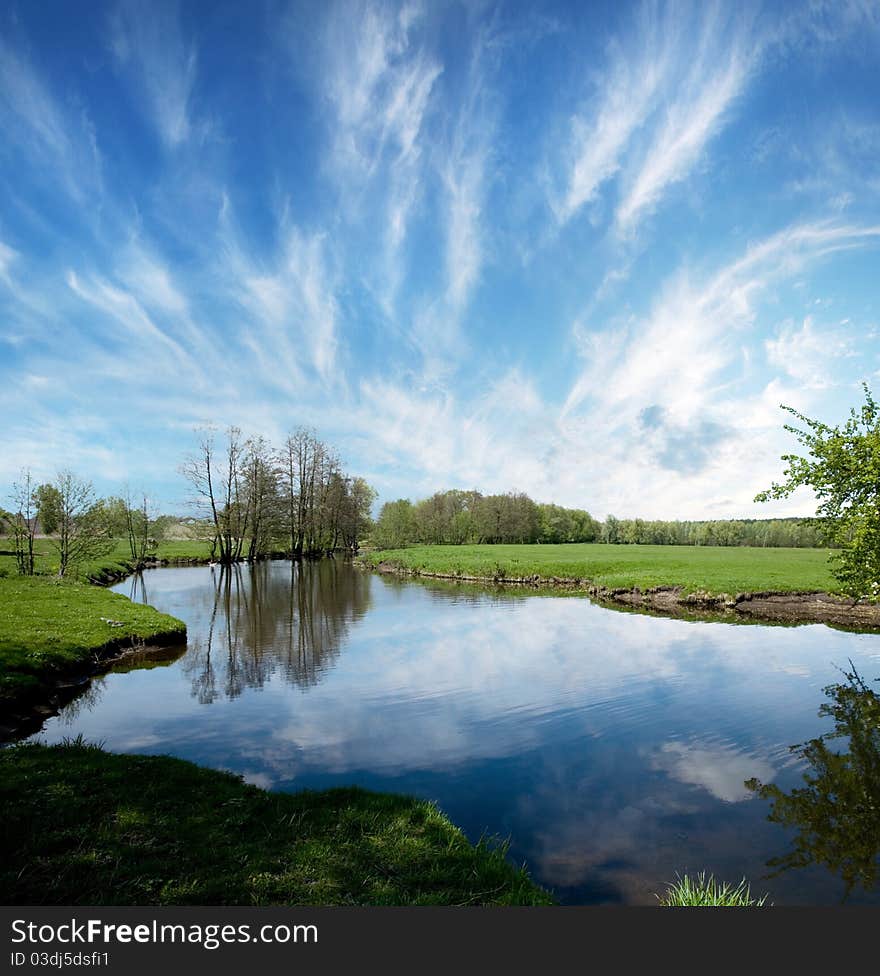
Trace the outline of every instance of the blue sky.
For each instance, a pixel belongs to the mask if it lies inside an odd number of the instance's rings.
[[[752,496],[782,474],[779,455],[795,447],[780,402],[835,423],[862,399],[862,380],[880,392],[880,5],[842,1],[780,4],[680,3],[4,3],[0,12],[0,487],[27,466],[44,479],[64,465],[93,480],[101,493],[144,488],[167,510],[181,510],[187,490],[177,471],[199,424],[235,425],[278,441],[298,424],[311,425],[387,500],[451,487],[526,491],[536,499],[587,508],[598,517],[711,518],[811,513],[810,495],[757,507]]]

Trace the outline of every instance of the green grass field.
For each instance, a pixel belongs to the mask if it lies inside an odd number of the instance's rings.
[[[419,572],[453,576],[460,575],[498,579],[537,576],[542,579],[579,579],[608,589],[665,586],[680,587],[685,593],[704,592],[712,595],[770,591],[779,592],[818,591],[833,592],[835,580],[831,574],[828,550],[800,549],[583,544],[556,545],[496,545],[428,546],[365,553],[363,558],[373,565],[385,562]]]
[[[151,641],[159,636],[169,640],[178,639],[185,634],[185,624],[148,606],[133,603],[124,596],[96,586],[57,580],[50,576],[23,577],[11,576],[0,579],[0,703],[39,694],[57,677],[91,659],[94,651],[113,641]]]
[[[126,541],[118,539],[109,554],[77,567],[70,579],[57,580],[58,556],[48,539],[36,539],[36,576],[19,577],[10,539],[0,537],[0,706],[43,694],[59,676],[90,661],[95,652],[111,642],[130,643],[178,640],[185,634],[185,625],[177,619],[99,587],[86,584],[85,580],[126,573],[130,555]],[[162,559],[208,559],[210,544],[185,540],[160,542],[156,555]]]
[[[73,576],[77,579],[86,580],[93,577],[97,578],[106,572],[125,572],[132,558],[126,541],[118,538],[108,554],[76,567]],[[170,540],[159,542],[155,554],[158,558],[171,561],[192,559],[207,560],[210,555],[210,543],[196,540]],[[40,575],[53,575],[57,573],[59,562],[58,555],[50,540],[38,537],[35,544],[36,572]],[[11,539],[0,536],[0,576],[18,574]]]
[[[156,905],[189,904],[268,905],[553,904],[552,897],[506,860],[503,846],[485,842],[474,846],[434,805],[408,797],[347,789],[292,794],[268,792],[243,783],[239,778],[169,757],[117,755],[79,743],[53,747],[26,745],[0,751],[0,810],[5,854],[0,871],[0,900],[3,904]]]

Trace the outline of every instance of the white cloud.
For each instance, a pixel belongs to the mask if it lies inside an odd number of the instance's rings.
[[[572,118],[562,198],[553,204],[558,220],[565,223],[598,196],[602,187],[614,178],[619,182],[619,198],[615,208],[615,224],[618,232],[629,235],[657,205],[670,186],[687,178],[702,157],[707,145],[726,123],[736,100],[744,91],[766,43],[755,29],[748,8],[727,11],[721,4],[671,4],[659,6],[645,3],[637,10],[635,26],[609,44],[606,64],[596,83],[596,89],[585,110]]]
[[[753,507],[751,497],[778,475],[778,457],[786,449],[778,405],[783,401],[804,409],[811,404],[810,391],[787,371],[788,383],[772,382],[755,388],[755,379],[743,374],[742,347],[751,345],[761,324],[760,304],[774,284],[794,278],[809,265],[837,251],[867,246],[880,235],[880,228],[821,222],[792,226],[749,247],[745,253],[700,282],[685,267],[664,284],[648,315],[592,333],[576,322],[573,334],[585,366],[573,383],[558,420],[558,449],[567,462],[556,475],[554,497],[572,496],[578,485],[589,484],[589,495],[600,512],[655,517],[719,517],[749,514],[781,514],[785,506],[773,511]],[[811,502],[802,498],[788,502],[788,514],[807,514]],[[643,421],[645,410],[654,409],[659,425],[648,433]],[[691,442],[687,453],[677,447]]]
[[[8,287],[12,287],[10,271],[11,266],[19,255],[15,250],[4,243],[0,240],[0,278],[5,282]]]
[[[89,282],[81,281],[75,271],[69,270],[66,277],[67,284],[71,291],[86,302],[99,309],[113,321],[125,329],[130,339],[151,351],[151,356],[163,355],[178,366],[185,364],[193,368],[195,365],[188,353],[177,340],[162,330],[133,295],[104,279],[96,277]]]
[[[173,148],[185,142],[192,135],[193,125],[191,101],[196,78],[197,58],[195,46],[186,42],[181,32],[176,4],[152,4],[148,6],[133,0],[121,0],[111,20],[110,46],[119,66],[131,70],[134,86],[144,101],[162,140],[166,146]]]
[[[605,332],[585,333],[579,322],[574,328],[575,339],[580,340],[586,365],[566,400],[563,417],[579,407],[588,398],[606,410],[639,409],[657,401],[679,418],[688,418],[706,406],[709,397],[716,398],[719,374],[739,355],[736,333],[755,324],[756,303],[772,283],[796,276],[808,264],[839,251],[866,246],[880,235],[880,227],[862,227],[829,222],[791,226],[748,248],[743,256],[723,267],[703,283],[695,282],[684,268],[666,283],[646,320],[632,323],[625,334],[618,327]]]
[[[0,37],[0,117],[4,141],[9,145],[18,147],[34,164],[33,175],[42,174],[53,188],[58,185],[75,201],[82,202],[85,192],[100,187],[101,161],[93,125],[84,110],[68,110],[28,58],[23,47],[16,50]]]
[[[375,207],[380,207],[384,245],[370,272],[381,280],[371,286],[391,327],[399,327],[403,313],[397,307],[401,283],[405,280],[410,256],[405,249],[409,229],[429,189],[441,190],[437,201],[444,240],[445,295],[420,299],[410,317],[426,322],[442,318],[444,331],[453,334],[447,348],[459,347],[459,319],[480,276],[485,250],[484,212],[495,115],[489,82],[493,38],[487,30],[479,29],[468,43],[469,57],[460,88],[452,87],[454,99],[441,87],[446,68],[430,48],[431,38],[425,35],[425,13],[418,7],[408,5],[396,12],[383,3],[348,3],[334,5],[326,26],[323,50],[330,68],[323,91],[334,110],[331,162],[343,205],[343,216],[350,224],[376,220]],[[425,352],[427,344],[417,333],[414,344]]]
[[[774,338],[766,339],[765,346],[768,362],[782,371],[802,386],[818,390],[834,385],[834,360],[854,354],[852,337],[848,335],[841,325],[824,328],[817,326],[812,316],[806,316],[799,328],[791,321],[782,323]]]
[[[457,312],[463,308],[478,280],[483,260],[482,214],[485,192],[485,185],[488,151],[485,145],[477,145],[467,149],[462,142],[463,137],[459,134],[456,145],[444,166],[443,177],[448,197],[446,255],[446,266],[448,285],[447,297],[452,309]]]
[[[694,72],[684,93],[673,103],[656,131],[635,177],[617,208],[616,220],[619,230],[629,232],[644,214],[650,212],[669,186],[686,178],[693,168],[710,139],[719,131],[733,102],[742,92],[748,76],[749,61],[744,51],[732,50],[718,68]]]
[[[632,50],[624,49],[616,40],[609,48],[609,66],[589,109],[571,119],[570,170],[566,175],[567,185],[563,200],[555,208],[560,221],[566,221],[595,197],[600,187],[618,172],[631,139],[655,108],[658,95],[672,67],[674,53],[669,21],[658,24],[650,8],[644,7],[640,13]]]
[[[837,221],[807,221],[766,237],[714,271],[690,262],[667,274],[672,248],[655,257],[625,240],[700,164],[768,59],[770,21],[718,4],[642,4],[599,59],[599,72],[555,155],[555,219],[547,221],[543,187],[523,187],[522,174],[550,149],[522,147],[521,123],[558,110],[559,90],[529,89],[528,117],[508,93],[525,91],[510,72],[566,51],[561,29],[542,51],[517,19],[475,6],[455,22],[462,32],[453,57],[438,7],[373,2],[336,3],[316,14],[303,4],[305,31],[287,31],[284,65],[260,64],[265,89],[302,71],[286,108],[311,94],[315,103],[281,118],[256,182],[240,189],[225,165],[237,150],[199,143],[213,88],[199,85],[197,37],[185,34],[176,4],[147,7],[123,0],[100,41],[167,148],[187,149],[127,171],[128,151],[109,161],[101,184],[100,136],[86,112],[92,81],[60,91],[60,65],[22,41],[0,40],[0,119],[6,139],[2,161],[28,169],[5,185],[0,272],[4,346],[23,362],[19,377],[48,378],[47,394],[101,383],[165,428],[185,429],[195,416],[271,431],[302,420],[357,444],[357,468],[371,466],[390,490],[407,494],[456,484],[488,490],[523,489],[538,498],[627,515],[734,514],[778,467],[779,401],[805,409],[820,401],[831,364],[848,374],[861,336],[826,324],[828,312],[774,307],[775,289],[819,259],[867,244],[878,236],[869,180],[849,181],[877,149],[877,126],[850,105],[840,169],[821,156],[823,177],[845,176],[821,212],[845,211]],[[604,213],[623,236],[569,226],[563,250],[539,255],[506,295],[500,295],[523,240],[560,244],[560,225],[585,213]],[[696,248],[777,220],[769,209],[733,228],[727,201],[683,237]],[[616,281],[645,271],[613,316],[599,319]],[[308,149],[300,167],[285,167],[288,127]],[[792,133],[783,119],[773,118],[773,156]],[[214,223],[222,186],[235,187],[240,225],[228,200]],[[864,322],[874,311],[847,306],[839,313]],[[541,267],[548,260],[547,305],[539,297]],[[562,66],[567,77],[584,69],[584,57]],[[154,397],[156,370],[171,393]],[[102,99],[97,123],[116,117]],[[107,147],[139,136],[114,132]],[[26,424],[12,400],[13,426]],[[580,309],[569,338],[564,325]]]
[[[450,487],[478,487],[484,491],[524,490],[537,499],[586,508],[601,518],[610,511],[621,517],[712,518],[809,514],[814,506],[808,498],[798,496],[769,510],[751,500],[779,474],[779,457],[790,446],[782,429],[781,401],[806,410],[814,403],[814,392],[803,381],[808,357],[821,354],[821,341],[808,326],[803,334],[784,332],[768,346],[770,362],[756,361],[751,349],[764,350],[763,303],[776,285],[798,277],[808,266],[836,252],[868,246],[880,235],[880,228],[827,222],[791,226],[746,248],[740,256],[705,276],[683,267],[663,284],[646,317],[633,316],[602,331],[590,331],[584,321],[577,322],[572,336],[585,365],[568,390],[548,397],[539,392],[528,373],[517,369],[473,381],[486,385],[483,396],[470,396],[447,384],[417,390],[405,379],[363,379],[351,422],[373,446],[373,464],[392,466],[396,476],[382,484],[393,494],[406,484],[410,495]],[[776,366],[774,355],[787,360],[783,379],[767,378],[767,366]]]
[[[728,745],[708,742],[668,742],[661,745],[653,757],[652,764],[655,769],[662,770],[680,782],[700,787],[721,801],[728,803],[737,803],[752,799],[754,794],[743,786],[746,780],[755,777],[765,783],[771,783],[776,773],[774,767],[762,757],[752,755]]]
[[[331,66],[325,89],[336,113],[334,140],[336,163],[349,172],[359,170],[362,178],[371,175],[386,152],[393,163],[404,164],[416,161],[420,153],[419,139],[433,88],[443,68],[411,39],[411,35],[418,23],[418,18],[401,22],[380,5],[349,5],[338,5],[329,23],[325,52]]]
[[[490,380],[482,397],[464,403],[444,389],[419,393],[388,382],[366,380],[361,383],[362,408],[355,420],[377,445],[377,451],[391,463],[405,464],[426,492],[449,487],[478,487],[483,491],[532,490],[541,486],[546,475],[541,460],[541,447],[547,436],[548,410],[528,379],[516,370]]]
[[[370,196],[378,190],[384,201],[385,219],[383,269],[387,278],[380,296],[387,313],[391,315],[400,281],[401,250],[414,209],[419,199],[425,163],[425,124],[443,66],[415,40],[422,16],[416,7],[404,7],[396,14],[385,4],[341,3],[332,7],[326,27],[323,49],[325,63],[330,66],[323,89],[336,114],[332,137],[332,164],[349,219],[359,217],[366,187]]]
[[[5,115],[15,117],[36,139],[40,144],[57,157],[62,157],[71,151],[71,147],[65,119],[49,89],[23,54],[16,51],[0,38],[0,101]]]
[[[255,368],[269,381],[289,392],[305,382],[310,373],[325,388],[343,386],[343,378],[338,368],[340,341],[334,274],[328,255],[326,236],[320,232],[310,235],[291,225],[281,226],[280,231],[283,243],[266,263],[258,262],[251,257],[234,220],[229,199],[225,198],[220,220],[222,245],[219,280],[225,293],[248,314],[243,342],[255,359]]]
[[[120,275],[129,287],[138,294],[145,303],[153,305],[165,312],[178,317],[188,316],[189,312],[188,301],[174,282],[170,269],[155,256],[147,253],[143,248],[134,245]]]

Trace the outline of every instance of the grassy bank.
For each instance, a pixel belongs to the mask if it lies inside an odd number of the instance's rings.
[[[108,554],[78,565],[72,575],[74,579],[85,581],[113,575],[126,574],[130,571],[131,557],[127,540],[117,538]],[[206,562],[210,555],[210,543],[196,540],[170,540],[159,542],[154,553],[159,561],[178,562]],[[57,575],[59,561],[58,554],[48,539],[38,538],[35,547],[35,568],[38,575]],[[17,569],[11,540],[0,536],[0,577],[17,575]]]
[[[366,553],[363,558],[373,565],[389,563],[409,571],[448,576],[467,576],[494,579],[578,579],[606,589],[677,587],[686,593],[702,592],[712,595],[751,592],[832,592],[834,585],[826,550],[794,549],[584,544],[557,545],[504,545],[426,546]]]
[[[5,904],[375,904],[552,904],[552,898],[506,861],[502,849],[484,842],[474,846],[432,805],[412,798],[348,789],[293,794],[271,793],[243,783],[239,778],[168,757],[124,756],[77,743],[54,747],[28,745],[0,751],[0,821],[5,855],[0,870],[0,901]]]
[[[133,603],[125,597],[102,588],[81,583],[59,581],[49,576],[26,577],[10,576],[0,579],[0,707],[46,695],[57,681],[69,675],[86,672],[94,666],[96,656],[116,648],[157,641],[174,642],[185,638],[185,625],[176,618],[160,613],[151,607]]]

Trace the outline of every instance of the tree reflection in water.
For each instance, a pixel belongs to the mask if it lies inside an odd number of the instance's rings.
[[[850,661],[850,671],[844,671],[845,682],[828,686],[823,691],[831,701],[820,706],[819,715],[833,718],[834,730],[790,748],[807,765],[809,770],[802,776],[806,785],[786,793],[773,784],[765,785],[756,779],[746,780],[746,786],[772,803],[768,820],[796,830],[791,852],[767,862],[773,876],[791,868],[822,864],[842,877],[846,886],[845,899],[859,883],[866,891],[875,887],[880,851],[880,696],[867,685]],[[836,751],[828,745],[845,739],[850,751]]]
[[[63,726],[73,726],[79,718],[93,709],[101,699],[105,685],[105,680],[103,676],[92,678],[76,696],[63,707],[59,713],[58,721]]]
[[[337,658],[352,621],[363,614],[369,606],[369,576],[350,572],[348,566],[341,566],[333,559],[289,563],[289,572],[279,572],[280,564],[267,562],[248,565],[217,566],[213,571],[215,582],[213,604],[205,636],[192,640],[182,668],[191,676],[194,697],[206,704],[223,697],[236,698],[246,688],[260,688],[275,674],[282,673],[289,682],[304,688],[314,685]]]

